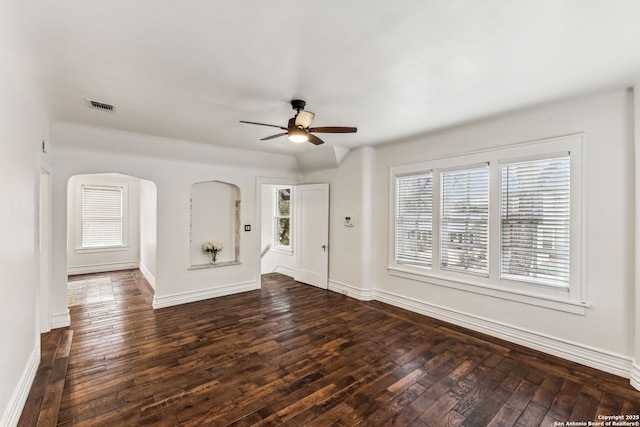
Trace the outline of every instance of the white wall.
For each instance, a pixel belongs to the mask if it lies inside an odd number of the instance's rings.
[[[633,104],[627,91],[613,91],[536,107],[394,143],[376,147],[374,156],[366,149],[351,151],[339,168],[306,174],[305,183],[330,182],[330,289],[348,293],[360,299],[376,299],[500,337],[619,375],[630,376],[634,352],[634,204]],[[578,133],[585,133],[583,172],[583,220],[585,224],[583,270],[589,308],[581,315],[464,291],[390,275],[387,271],[390,248],[390,166]],[[348,229],[341,224],[346,215],[354,216],[356,226]],[[366,228],[367,213],[373,215],[372,228]],[[360,228],[364,216],[365,228]]]
[[[57,148],[53,161],[55,172],[53,196],[53,230],[54,252],[66,254],[64,243],[66,239],[66,181],[73,175],[91,173],[119,173],[135,176],[155,182],[157,189],[157,241],[156,292],[154,306],[159,307],[256,288],[260,239],[255,232],[241,232],[240,265],[196,270],[190,270],[189,241],[190,199],[191,187],[194,183],[214,180],[232,183],[240,188],[242,200],[241,224],[252,224],[256,222],[255,201],[256,177],[270,177],[298,180],[299,176],[295,159],[289,156],[249,152],[183,141],[167,139],[68,123],[58,123],[52,126],[51,134]],[[53,261],[53,311],[66,313],[66,257],[59,256]]]
[[[67,211],[68,215],[67,228],[67,258],[69,274],[80,274],[127,269],[132,268],[138,268],[140,257],[140,208],[139,179],[119,174],[92,174],[90,175],[77,175],[69,178],[68,185]],[[125,225],[124,240],[125,248],[116,250],[98,251],[81,251],[81,239],[82,219],[81,215],[82,197],[82,185],[121,185],[126,187],[127,199],[123,207],[127,210]]]
[[[634,262],[634,281],[635,297],[632,305],[634,313],[634,326],[633,330],[634,352],[634,361],[633,363],[630,382],[633,387],[640,390],[640,313],[637,311],[640,306],[640,208],[640,173],[637,172],[640,170],[640,84],[636,84],[633,89],[633,119],[634,161],[635,176],[634,187],[635,196],[634,225],[634,231],[635,249],[633,258]]]
[[[156,264],[157,228],[157,189],[155,183],[147,180],[139,180],[139,208],[140,216],[139,221],[140,269],[149,283],[155,289]]]
[[[2,373],[0,384],[0,425],[7,426],[16,424],[27,396],[39,359],[39,323],[37,238],[39,201],[39,175],[41,158],[38,154],[43,140],[48,139],[48,120],[33,78],[30,65],[23,56],[24,49],[12,31],[12,23],[6,18],[12,15],[4,12],[4,3],[0,8],[0,50],[2,57],[0,64],[0,139],[0,192],[5,201],[0,208],[0,251],[0,299],[2,306],[0,313],[0,366]]]
[[[274,208],[275,190],[276,186],[264,184],[261,189],[262,198],[261,209],[261,244],[260,242],[261,251],[265,248],[267,244],[271,244],[271,249],[261,258],[261,274],[276,272],[293,277],[295,266],[295,248],[290,252],[274,249]],[[291,236],[293,241],[293,233]]]
[[[372,275],[373,249],[372,245],[373,231],[372,227],[374,214],[372,207],[373,187],[372,181],[376,155],[372,147],[365,147],[350,151],[339,168],[305,174],[304,184],[321,183],[329,183],[330,191],[329,263],[329,271],[330,289],[349,294],[353,294],[362,299],[370,299],[374,285]],[[354,222],[354,227],[345,227],[344,220],[348,215]]]
[[[629,93],[618,91],[546,105],[446,130],[409,141],[378,148],[375,186],[375,274],[376,292],[379,299],[504,337],[619,374],[625,374],[633,355],[633,324],[635,307],[633,301],[633,214],[634,199],[633,188],[634,172],[633,165],[632,112]],[[389,188],[389,167],[393,165],[511,144],[570,134],[584,132],[586,136],[583,165],[585,194],[583,212],[586,228],[583,278],[586,282],[588,301],[591,305],[582,316],[391,276],[386,271],[390,247]]]

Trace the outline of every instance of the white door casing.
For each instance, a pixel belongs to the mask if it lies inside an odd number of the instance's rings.
[[[324,289],[328,289],[329,219],[329,184],[311,184],[299,185],[295,187],[295,194],[294,249],[296,256],[296,265],[294,273],[294,280]]]
[[[38,285],[39,297],[39,333],[45,333],[51,331],[50,306],[50,239],[50,171],[45,168],[41,168],[40,172],[39,197],[39,228],[38,232],[39,270],[38,275],[39,281]]]

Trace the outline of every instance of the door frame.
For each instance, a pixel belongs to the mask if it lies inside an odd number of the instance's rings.
[[[51,331],[52,327],[51,310],[51,282],[52,224],[52,168],[48,161],[45,152],[38,154],[38,164],[37,177],[38,183],[37,218],[37,247],[38,251],[37,260],[37,283],[38,307],[36,315],[37,335]]]
[[[262,227],[262,185],[289,185],[294,186],[302,184],[299,180],[286,178],[262,177],[256,177],[255,198],[255,206],[256,210],[255,219],[255,228],[253,236],[255,242],[256,252],[255,251],[256,261],[256,289],[261,289],[261,253],[262,249],[260,244]]]

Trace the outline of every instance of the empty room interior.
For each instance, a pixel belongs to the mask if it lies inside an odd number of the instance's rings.
[[[71,426],[381,425],[424,426],[640,425],[640,3],[635,0],[510,2],[437,1],[265,2],[2,0],[0,4],[0,172],[2,178],[0,300],[4,306],[0,320],[0,426],[52,425]]]

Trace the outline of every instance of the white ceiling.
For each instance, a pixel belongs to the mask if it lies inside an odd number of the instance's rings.
[[[604,89],[627,87],[640,80],[640,0],[548,0],[524,1],[502,0],[406,0],[394,2],[379,0],[257,0],[108,0],[3,0],[19,33],[33,57],[53,121],[72,121],[156,135],[250,149],[295,154],[316,149],[312,144],[294,145],[284,138],[261,142],[257,139],[276,133],[278,129],[240,124],[239,119],[284,125],[294,113],[288,102],[295,97],[307,100],[307,109],[316,113],[315,126],[358,126],[358,134],[320,134],[327,144],[350,148],[393,141],[518,108]],[[87,98],[117,105],[115,115],[88,109]]]

